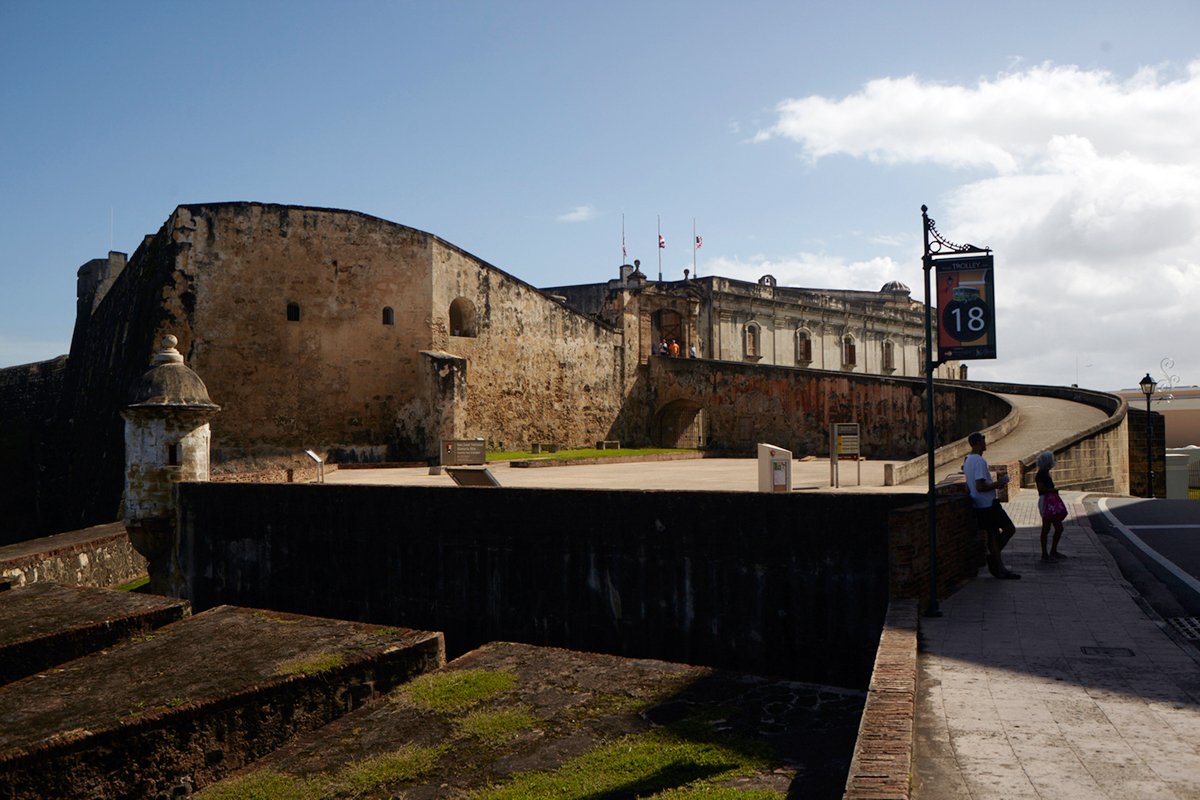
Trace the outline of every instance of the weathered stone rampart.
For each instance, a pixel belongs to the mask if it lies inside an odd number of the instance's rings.
[[[96,587],[116,587],[147,575],[146,561],[132,546],[122,523],[111,523],[89,528],[11,544],[0,548],[0,577],[9,580],[14,587],[43,582],[52,582],[66,585]]]
[[[925,450],[923,380],[727,362],[656,357],[650,360],[648,382],[650,401],[658,430],[671,426],[671,417],[703,410],[709,448],[735,452],[752,452],[756,442],[768,442],[790,449],[796,456],[829,454],[829,427],[834,423],[860,423],[862,453],[866,458],[902,459],[911,457]],[[940,385],[935,397],[937,441],[946,443],[1007,415],[1009,404],[988,393],[950,383]]]

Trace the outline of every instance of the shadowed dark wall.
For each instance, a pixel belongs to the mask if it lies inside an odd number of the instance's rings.
[[[888,601],[887,522],[891,509],[914,502],[912,495],[771,494],[196,483],[180,484],[181,518],[180,560],[196,610],[226,603],[443,631],[452,655],[497,639],[699,664],[855,687],[866,686]]]

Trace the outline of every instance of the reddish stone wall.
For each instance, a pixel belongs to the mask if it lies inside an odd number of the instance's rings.
[[[828,454],[830,425],[835,422],[859,422],[863,455],[868,458],[907,459],[925,451],[925,413],[922,380],[859,375],[816,370],[704,360],[653,358],[649,366],[650,407],[657,413],[682,401],[702,407],[706,419],[708,443],[711,449],[742,452],[752,451],[757,442],[768,442],[790,449],[796,456]],[[966,435],[985,419],[1000,420],[1007,412],[1007,404],[990,394],[972,389],[943,384],[935,394],[937,439],[940,444]]]

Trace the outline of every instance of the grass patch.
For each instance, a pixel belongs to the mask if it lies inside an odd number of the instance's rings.
[[[149,582],[149,577],[147,575],[117,586],[117,591],[130,592],[136,592],[148,586]]]
[[[607,458],[629,456],[640,456],[667,453],[698,452],[690,449],[656,448],[623,448],[602,450],[591,448],[565,450],[561,449],[553,453],[546,452],[535,454],[530,451],[516,451],[494,452],[487,453],[486,457],[488,461],[503,461],[533,459],[562,460],[589,458]]]
[[[401,749],[370,758],[352,762],[334,775],[322,774],[302,778],[265,769],[242,777],[224,780],[200,792],[197,796],[198,800],[322,800],[334,797],[358,797],[383,785],[414,780],[431,771],[445,750],[445,746],[431,747],[407,746]]]
[[[195,796],[200,800],[320,800],[324,795],[323,781],[311,778],[303,778],[267,770],[263,770],[249,775],[225,780],[202,790]]]
[[[1194,500],[1200,500],[1200,488],[1189,488],[1189,499]]]
[[[539,719],[526,709],[487,711],[483,710],[470,713],[458,720],[458,728],[460,732],[494,744],[504,743],[516,737],[521,731],[534,727]]]
[[[406,746],[401,749],[363,760],[355,761],[337,773],[327,790],[338,795],[347,794],[353,797],[386,784],[413,780],[431,771],[444,751],[446,746],[430,747]]]
[[[403,688],[404,693],[417,704],[432,711],[449,712],[464,709],[494,695],[513,688],[516,684],[516,677],[507,672],[482,670],[461,670],[438,673],[427,673],[413,680]]]
[[[475,800],[537,800],[562,797],[615,796],[673,798],[749,798],[778,797],[769,793],[743,791],[713,785],[718,782],[767,768],[770,762],[765,748],[753,744],[724,740],[689,738],[674,732],[681,729],[671,728],[622,738],[602,745],[569,761],[557,770],[522,774],[503,785],[480,790],[469,796]],[[688,732],[697,732],[698,726],[687,726]]]
[[[666,791],[652,796],[655,800],[781,800],[784,795],[768,790],[741,789],[729,787],[700,786],[700,787]]]
[[[319,674],[334,669],[344,663],[344,656],[339,653],[324,653],[305,659],[296,659],[281,663],[275,670],[275,675],[304,675],[309,676]]]

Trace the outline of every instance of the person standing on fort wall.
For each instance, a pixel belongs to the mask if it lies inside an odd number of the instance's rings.
[[[1020,575],[1007,569],[1003,564],[1001,552],[1015,533],[1015,526],[996,498],[996,489],[1008,483],[1008,475],[1003,475],[999,481],[992,481],[990,467],[982,455],[986,448],[986,438],[981,432],[974,432],[967,438],[972,450],[964,462],[964,476],[973,504],[979,529],[986,534],[987,562],[989,571],[994,577],[1002,579],[1019,579]]]

